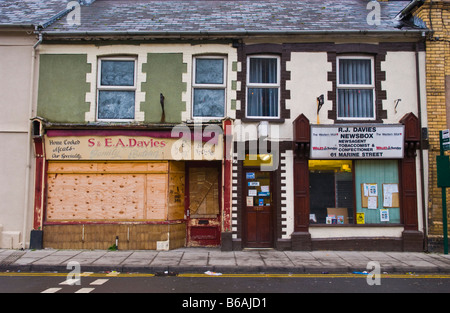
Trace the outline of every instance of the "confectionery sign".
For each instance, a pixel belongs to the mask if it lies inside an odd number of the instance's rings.
[[[311,125],[311,135],[310,158],[313,159],[390,159],[403,158],[404,129],[404,125],[363,124],[355,125],[340,124],[338,125]]]

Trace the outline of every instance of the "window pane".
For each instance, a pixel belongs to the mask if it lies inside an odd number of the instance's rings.
[[[224,89],[194,89],[194,100],[193,117],[223,117],[224,115],[225,92]]]
[[[224,59],[204,59],[196,59],[196,63],[195,82],[197,84],[224,84]]]
[[[352,168],[352,161],[348,160],[309,160],[309,167],[310,197],[310,222],[313,224],[349,224],[353,223],[353,210],[354,192]]]
[[[134,86],[134,70],[135,62],[133,61],[101,60],[101,86]]]
[[[374,106],[373,89],[338,89],[338,118],[350,117],[365,118],[370,118],[374,117]]]
[[[277,77],[277,58],[250,58],[250,64],[249,83],[271,83],[275,84],[278,82]]]
[[[361,84],[370,85],[372,84],[371,67],[371,60],[367,59],[339,59],[339,84]]]
[[[257,116],[278,117],[278,88],[248,88],[247,116]]]
[[[99,91],[98,108],[98,119],[134,119],[135,107],[135,91]]]
[[[366,224],[387,223],[401,223],[400,213],[399,192],[398,185],[399,181],[398,160],[356,160],[355,163],[356,213],[364,213],[364,219]],[[369,195],[377,198],[376,205],[377,209],[369,209],[368,198],[364,193],[364,184],[376,185],[376,194]],[[387,209],[387,217],[381,218],[381,209]],[[387,189],[386,186],[395,187]]]

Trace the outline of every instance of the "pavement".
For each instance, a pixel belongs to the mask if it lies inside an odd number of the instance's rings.
[[[181,248],[168,251],[139,250],[135,251],[77,250],[44,249],[40,250],[22,250],[0,249],[0,272],[69,272],[74,269],[73,264],[80,264],[80,272],[89,272],[150,273],[164,275],[175,275],[181,273],[203,273],[207,272],[212,275],[229,274],[270,273],[317,274],[338,273],[345,274],[359,272],[370,272],[373,268],[368,266],[369,262],[373,261],[380,265],[380,273],[395,274],[415,273],[442,274],[450,274],[450,256],[445,254],[416,252],[340,251],[307,251],[247,250],[226,252],[216,248]],[[74,261],[79,263],[69,263]]]

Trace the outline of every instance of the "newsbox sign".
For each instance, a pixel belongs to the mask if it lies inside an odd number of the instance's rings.
[[[404,140],[404,125],[385,125],[381,124],[373,125],[368,124],[356,125],[338,124],[340,125],[311,125],[311,134],[310,159],[396,159],[403,158],[404,152],[403,148]]]

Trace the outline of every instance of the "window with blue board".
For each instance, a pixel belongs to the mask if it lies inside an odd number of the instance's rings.
[[[400,216],[399,193],[399,185],[398,160],[355,160],[355,183],[356,205],[357,209],[356,214],[360,217],[359,224],[397,224],[401,222]]]

